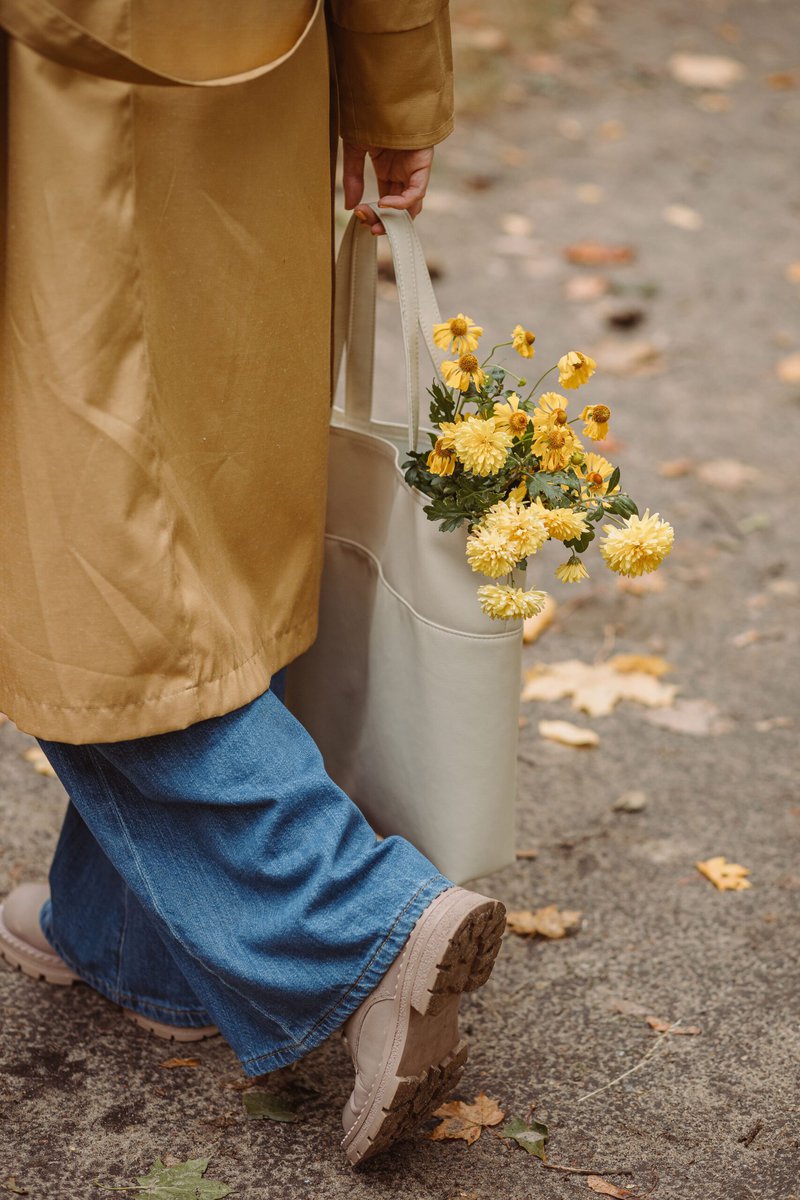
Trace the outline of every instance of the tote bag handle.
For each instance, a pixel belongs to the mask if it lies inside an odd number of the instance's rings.
[[[373,421],[373,398],[376,290],[377,269],[376,238],[354,215],[346,228],[337,258],[333,331],[334,349],[334,389],[340,376],[342,352],[346,350],[345,417],[348,424],[367,428]],[[404,347],[409,448],[416,450],[419,433],[420,396],[420,333],[436,373],[442,356],[433,340],[433,325],[441,320],[425,258],[412,220],[404,210],[379,210],[389,241],[396,277]]]

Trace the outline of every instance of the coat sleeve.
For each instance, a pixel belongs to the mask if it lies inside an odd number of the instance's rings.
[[[448,0],[330,0],[328,14],[338,96],[340,137],[358,145],[410,149],[433,145],[448,136],[453,127],[453,71]]]

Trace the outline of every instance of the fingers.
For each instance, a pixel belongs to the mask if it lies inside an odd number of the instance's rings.
[[[348,142],[343,142],[343,183],[345,208],[349,210],[354,208],[360,202],[364,189],[364,165],[366,153],[366,149],[354,145]]]
[[[430,177],[430,170],[426,168],[421,168],[412,173],[405,187],[399,184],[387,189],[380,188],[379,207],[384,207],[408,211],[413,217],[422,209],[422,205],[427,189]]]
[[[355,216],[361,223],[369,226],[371,232],[377,236],[384,234],[385,230],[382,224],[371,206],[364,204],[359,204],[355,211]]]

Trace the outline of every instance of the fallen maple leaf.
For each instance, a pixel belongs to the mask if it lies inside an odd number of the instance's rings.
[[[168,1200],[221,1200],[230,1194],[231,1188],[224,1184],[204,1177],[210,1158],[199,1159],[167,1164],[159,1159],[154,1162],[146,1176],[137,1177],[137,1185],[124,1190],[137,1191],[142,1196]]]
[[[523,629],[523,642],[527,644],[534,643],[551,624],[556,614],[557,604],[551,596],[547,595],[540,611],[534,616],[525,619]]]
[[[541,736],[547,739],[561,744],[578,748],[598,745],[600,741],[599,736],[595,731],[561,720],[541,720],[538,724],[538,730]]]
[[[624,376],[642,376],[656,374],[665,368],[662,350],[653,343],[643,340],[634,341],[608,337],[594,344],[592,354],[604,372]]]
[[[635,251],[629,245],[610,244],[591,239],[586,239],[580,242],[574,243],[566,247],[564,253],[569,262],[580,265],[595,266],[628,263],[635,259]]]
[[[730,57],[718,55],[701,55],[685,53],[678,53],[670,57],[668,65],[673,78],[685,86],[707,89],[719,89],[729,87],[743,78],[746,72],[742,63]]]
[[[794,261],[787,265],[785,269],[785,277],[790,283],[800,284],[800,261]]]
[[[499,1133],[500,1137],[509,1139],[514,1141],[528,1153],[536,1156],[544,1162],[546,1161],[545,1146],[548,1135],[548,1129],[546,1125],[537,1121],[526,1122],[518,1118],[512,1118]]]
[[[752,887],[751,882],[744,877],[750,874],[750,869],[739,864],[729,862],[722,856],[716,856],[707,860],[695,862],[695,866],[719,890],[741,890]]]
[[[676,227],[686,231],[696,231],[702,228],[703,222],[702,216],[695,210],[686,205],[678,204],[673,204],[665,207],[662,212],[664,220]]]
[[[658,474],[665,478],[678,478],[691,474],[695,467],[695,460],[690,458],[685,457],[679,459],[663,461],[658,468]]]
[[[672,708],[649,712],[643,714],[645,721],[674,732],[697,736],[715,735],[729,732],[733,724],[727,719],[720,716],[717,706],[710,701],[700,698],[694,699],[678,699]]]
[[[534,911],[522,910],[508,912],[506,918],[506,926],[509,932],[521,936],[542,936],[552,940],[561,939],[579,928],[582,915],[581,911],[559,910],[553,904]]]
[[[673,1035],[682,1035],[693,1036],[701,1033],[700,1028],[696,1026],[680,1027],[654,1016],[646,1016],[646,1021],[649,1026],[657,1032],[664,1034],[668,1031]]]
[[[615,1198],[615,1200],[625,1200],[635,1195],[630,1191],[619,1187],[599,1176],[593,1175],[587,1176],[587,1186],[594,1192]]]
[[[432,1132],[430,1136],[432,1140],[465,1140],[469,1146],[479,1138],[484,1128],[496,1125],[503,1120],[505,1116],[496,1101],[482,1093],[477,1096],[472,1104],[457,1100],[448,1102],[436,1110],[433,1115],[441,1118],[441,1122]]]
[[[614,655],[608,662],[618,671],[623,673],[642,672],[659,678],[672,670],[672,666],[661,656],[630,653]]]
[[[704,483],[719,490],[732,491],[739,490],[756,481],[761,477],[759,471],[749,464],[733,459],[720,458],[707,460],[697,465],[695,472],[696,476]]]
[[[594,664],[572,659],[548,664],[539,664],[526,672],[521,699],[525,701],[538,700],[547,702],[571,696],[573,708],[593,716],[608,715],[620,700],[627,699],[652,708],[661,708],[673,705],[677,689],[676,685],[661,683],[651,671],[635,670],[620,670],[610,661]],[[650,666],[654,656],[644,656]]]
[[[56,778],[56,773],[46,756],[40,747],[34,746],[23,752],[22,757],[32,765],[37,773],[47,777]]]
[[[776,367],[776,372],[779,379],[783,382],[793,384],[800,383],[800,353],[794,353],[780,360]]]
[[[160,1063],[159,1067],[163,1069],[188,1068],[194,1068],[200,1065],[201,1061],[199,1058],[184,1058],[172,1057]]]

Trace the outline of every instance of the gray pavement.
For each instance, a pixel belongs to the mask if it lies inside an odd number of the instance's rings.
[[[439,155],[436,194],[420,230],[442,273],[437,286],[443,311],[465,310],[494,333],[519,321],[537,330],[541,370],[567,349],[601,347],[599,373],[585,395],[614,409],[615,458],[633,495],[672,521],[678,538],[659,593],[624,594],[596,556],[591,581],[571,590],[554,585],[560,617],[526,655],[526,665],[619,652],[663,652],[682,696],[716,704],[723,731],[691,736],[652,725],[641,707],[623,701],[610,716],[593,719],[572,711],[568,701],[526,705],[520,750],[520,846],[539,853],[478,885],[518,909],[553,903],[585,914],[579,932],[557,943],[508,937],[490,984],[463,1004],[472,1057],[458,1096],[487,1092],[511,1115],[534,1114],[550,1126],[549,1162],[588,1169],[658,1200],[797,1200],[800,1195],[800,938],[800,796],[796,782],[799,567],[797,526],[800,384],[780,381],[775,364],[800,350],[800,289],[784,272],[800,255],[796,146],[800,116],[800,11],[792,0],[581,4],[553,4],[528,27],[525,7],[460,5],[459,41],[467,116]],[[473,1146],[418,1137],[356,1174],[341,1157],[339,1111],[352,1083],[346,1051],[335,1037],[285,1076],[311,1088],[299,1124],[250,1121],[242,1111],[237,1061],[221,1039],[199,1045],[197,1069],[160,1069],[173,1050],[123,1021],[115,1009],[85,987],[52,990],[1,967],[0,1196],[11,1177],[34,1200],[108,1195],[95,1183],[130,1184],[157,1156],[212,1157],[209,1173],[242,1197],[434,1197],[443,1200],[546,1200],[590,1194],[585,1176],[552,1170],[488,1132]],[[0,728],[0,891],[46,874],[65,800],[57,782],[39,776],[20,755],[33,741],[7,724]],[[675,52],[723,54],[743,63],[747,74],[731,88],[690,89],[672,78],[666,63]],[[740,459],[759,473],[734,491],[708,484],[692,472],[668,479],[658,464],[684,458]],[[635,262],[596,270],[568,264],[562,248],[588,237],[633,246]],[[719,893],[695,870],[694,861],[720,854],[751,868],[751,890]],[[536,728],[540,717],[563,717],[598,731],[600,746],[581,751],[544,741]],[[570,279],[607,274],[613,290],[592,302],[566,299]],[[649,375],[601,370],[630,358],[632,343],[657,367]],[[695,1036],[659,1035],[644,1020],[647,1014],[701,1029]],[[630,788],[647,794],[642,812],[612,812],[614,800]],[[625,333],[608,322],[623,311],[641,310],[641,323]],[[396,363],[396,347],[387,338],[381,361]],[[383,287],[382,310],[391,321],[391,287]]]

